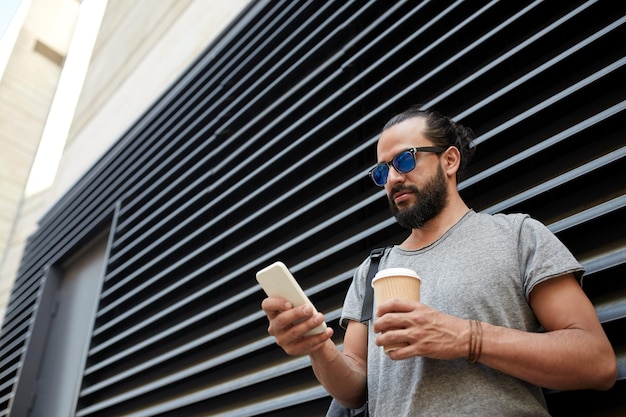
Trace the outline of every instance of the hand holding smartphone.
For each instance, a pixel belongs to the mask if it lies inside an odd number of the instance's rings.
[[[268,296],[279,296],[287,299],[296,307],[305,304],[311,305],[316,312],[315,308],[289,270],[283,262],[278,261],[260,270],[256,274],[256,279]],[[306,336],[322,333],[327,327],[324,322],[307,333]]]

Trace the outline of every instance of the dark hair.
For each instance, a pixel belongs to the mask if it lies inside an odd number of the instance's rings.
[[[417,106],[413,106],[407,110],[395,116],[387,122],[382,131],[412,118],[421,118],[425,120],[426,127],[423,133],[436,146],[445,146],[443,147],[455,146],[459,151],[461,155],[460,165],[456,175],[457,183],[461,180],[465,172],[465,170],[475,151],[475,146],[473,142],[475,135],[471,129],[457,123],[435,110],[421,109]]]

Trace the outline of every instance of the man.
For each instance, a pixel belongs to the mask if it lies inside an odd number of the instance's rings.
[[[414,269],[421,276],[421,303],[396,299],[377,307],[371,329],[359,322],[369,259],[358,268],[344,303],[341,324],[347,326],[342,353],[332,341],[330,328],[320,335],[304,337],[305,333],[325,320],[323,315],[306,306],[294,308],[283,298],[266,298],[261,305],[270,322],[268,331],[289,355],[310,355],[315,375],[332,396],[348,407],[357,408],[369,399],[370,416],[464,415],[531,416],[548,415],[541,387],[559,390],[582,389],[608,389],[614,384],[617,370],[615,355],[590,302],[580,287],[583,269],[561,242],[543,225],[525,215],[490,215],[470,210],[458,193],[457,182],[472,153],[472,131],[436,112],[412,108],[390,120],[384,128],[377,146],[378,164],[369,174],[376,184],[385,187],[391,209],[399,224],[411,230],[410,235],[381,259],[380,268],[403,267]],[[404,342],[407,346],[385,354],[381,345]]]

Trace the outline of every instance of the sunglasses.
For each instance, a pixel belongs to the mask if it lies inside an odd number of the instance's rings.
[[[398,154],[389,162],[384,162],[377,165],[368,173],[376,185],[381,187],[385,185],[387,181],[390,167],[393,166],[398,173],[405,174],[413,170],[416,166],[416,161],[415,154],[418,152],[424,152],[439,153],[443,152],[447,149],[446,147],[432,146],[426,147],[416,147],[408,149]]]

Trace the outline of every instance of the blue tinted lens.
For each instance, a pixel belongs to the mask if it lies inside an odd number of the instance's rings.
[[[415,158],[412,152],[408,151],[404,151],[396,156],[393,160],[393,164],[397,171],[402,174],[407,173],[411,171],[415,168]]]
[[[372,170],[372,175],[371,173],[372,178],[376,185],[381,186],[382,186],[386,183],[388,175],[389,168],[386,164],[382,164],[377,166]]]

